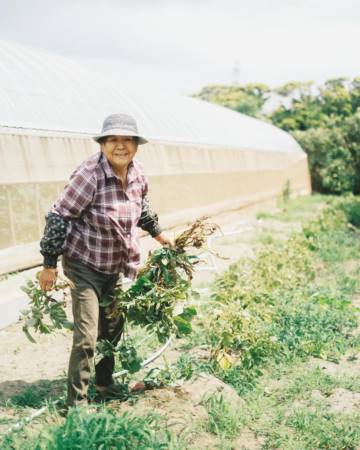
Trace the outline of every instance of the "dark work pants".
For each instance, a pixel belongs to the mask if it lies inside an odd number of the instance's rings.
[[[106,339],[116,344],[119,340],[123,329],[124,321],[118,318],[109,319],[107,315],[111,310],[111,305],[106,308],[99,306],[99,301],[105,297],[111,296],[120,278],[120,274],[105,274],[96,271],[82,263],[63,256],[62,260],[64,273],[72,284],[71,288],[72,306],[74,321],[73,343],[70,358],[68,372],[68,390],[67,405],[72,406],[87,402],[87,393],[97,340]],[[112,375],[114,368],[115,362],[113,357],[104,357],[95,365],[95,383],[100,386],[107,386],[113,383]]]

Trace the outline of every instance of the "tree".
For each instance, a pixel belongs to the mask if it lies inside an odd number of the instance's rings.
[[[313,189],[319,192],[337,194],[348,192],[353,192],[355,187],[356,171],[353,165],[353,159],[352,154],[343,135],[342,130],[338,128],[318,128],[294,132],[294,137],[299,143],[308,155]]]
[[[269,97],[270,92],[270,88],[264,84],[248,84],[243,86],[237,85],[210,85],[205,87],[198,93],[194,95],[195,98],[199,98],[206,101],[224,106],[234,110],[257,118],[261,113],[263,106]]]
[[[206,86],[195,96],[249,115],[271,121],[275,125],[293,134],[308,155],[313,189],[320,192],[340,194],[346,192],[360,193],[360,76],[350,80],[343,77],[328,79],[322,86],[317,86],[311,81],[302,82],[291,81],[271,90],[266,84],[249,84],[241,86],[233,85],[216,85]],[[280,105],[273,111],[265,115],[263,109],[265,102],[274,94],[280,97]]]
[[[351,92],[350,92],[347,78],[336,78],[326,81],[324,87],[320,87],[320,92],[319,101],[323,114],[333,119],[333,123],[339,123],[343,118],[348,117],[354,113],[351,100]]]
[[[360,77],[356,77],[351,81],[350,86],[352,108],[355,113],[360,107]]]
[[[314,127],[323,126],[327,119],[326,115],[322,113],[321,107],[316,88],[313,81],[299,82],[292,81],[274,89],[274,91],[283,98],[282,104],[277,109],[272,112],[269,116],[273,124],[287,131],[300,130],[306,130]]]
[[[355,184],[354,193],[358,195],[360,194],[360,108],[357,113],[348,118],[344,123],[343,128],[344,137],[346,144],[350,151],[352,156],[353,163],[353,167],[355,171]]]

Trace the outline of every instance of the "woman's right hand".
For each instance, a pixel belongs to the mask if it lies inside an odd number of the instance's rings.
[[[48,291],[52,289],[56,282],[57,278],[57,269],[55,268],[43,268],[39,275],[39,280],[40,288],[44,291]]]

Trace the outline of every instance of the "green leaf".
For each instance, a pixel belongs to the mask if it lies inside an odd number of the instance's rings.
[[[184,308],[182,313],[175,317],[179,317],[182,318],[187,321],[190,321],[193,317],[197,315],[197,311],[196,311],[195,307],[188,307]]]
[[[27,327],[25,325],[22,329],[29,341],[33,343],[36,343],[35,339],[31,336]]]
[[[183,334],[185,335],[191,333],[192,329],[191,323],[186,320],[180,316],[175,316],[174,318],[174,322],[180,335]]]
[[[141,359],[137,357],[137,358],[130,361],[121,361],[122,367],[126,370],[127,370],[132,374],[138,372],[141,368]]]

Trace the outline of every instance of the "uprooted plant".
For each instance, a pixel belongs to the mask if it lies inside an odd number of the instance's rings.
[[[191,332],[191,320],[196,314],[196,308],[184,305],[188,298],[198,296],[190,287],[195,265],[201,261],[197,255],[188,254],[187,250],[193,248],[198,249],[205,248],[207,237],[219,229],[217,225],[207,222],[205,217],[197,220],[187,229],[176,237],[174,246],[161,248],[150,253],[144,266],[139,272],[136,280],[127,291],[117,287],[113,297],[102,299],[101,306],[108,307],[111,303],[110,316],[124,317],[127,323],[142,326],[149,332],[155,332],[160,342],[164,342],[172,335],[180,336]],[[33,327],[37,332],[49,334],[57,328],[71,328],[71,323],[66,319],[64,298],[60,301],[53,297],[54,292],[61,292],[65,295],[66,283],[57,284],[51,293],[42,292],[37,281],[29,281],[23,289],[30,298],[30,308],[22,313],[25,322],[23,330],[31,341],[35,342],[29,331]],[[97,350],[100,355],[107,356],[111,354],[118,354],[124,368],[132,372],[139,370],[140,366],[140,361],[133,343],[127,338],[125,332],[124,337],[116,346],[111,342],[103,340],[98,343]]]
[[[66,304],[66,291],[67,283],[64,281],[56,284],[51,292],[46,292],[41,290],[37,279],[34,281],[28,280],[25,286],[20,287],[27,294],[30,299],[30,309],[21,311],[21,319],[24,321],[23,330],[29,340],[34,343],[36,342],[34,338],[30,333],[29,329],[33,328],[37,332],[41,334],[49,334],[57,329],[66,328],[72,330],[74,325],[67,319],[65,310]],[[57,299],[60,293],[61,300]]]
[[[203,219],[197,221],[175,239],[174,247],[163,247],[150,254],[144,267],[140,270],[136,281],[126,292],[118,288],[115,293],[115,306],[112,307],[111,316],[124,316],[129,323],[143,326],[150,331],[155,331],[160,342],[164,342],[172,333],[178,334],[185,334],[191,331],[190,318],[196,314],[195,308],[189,307],[184,307],[181,313],[175,313],[175,306],[179,310],[181,306],[190,296],[194,296],[194,291],[191,290],[191,282],[195,265],[200,261],[196,255],[188,255],[184,249],[193,247],[200,248],[205,244],[206,237],[213,233],[218,228],[212,224],[205,223]],[[111,297],[108,302],[114,302]],[[107,304],[105,300],[103,307]]]
[[[159,341],[164,342],[173,334],[179,337],[192,332],[191,320],[196,314],[196,309],[191,306],[185,306],[185,302],[191,297],[196,297],[197,293],[190,288],[195,265],[200,261],[198,256],[187,254],[186,249],[193,248],[199,249],[205,246],[206,238],[218,229],[217,225],[205,222],[206,217],[195,221],[191,227],[187,229],[176,238],[173,247],[164,247],[153,252],[149,256],[144,267],[139,271],[137,279],[131,287],[125,291],[120,288],[116,289],[114,296],[103,300],[102,306],[112,305],[110,315],[118,317],[123,316],[129,324],[142,326],[149,332],[155,332]],[[111,352],[121,354],[122,367],[130,372],[139,370],[140,363],[134,345],[126,338],[116,346],[108,342],[99,342],[98,349],[106,348],[107,354]]]

